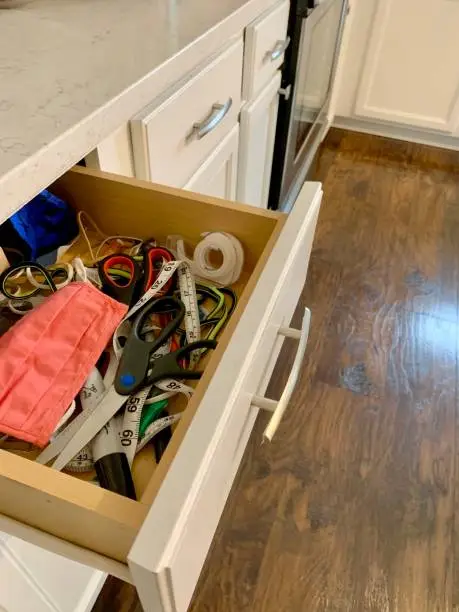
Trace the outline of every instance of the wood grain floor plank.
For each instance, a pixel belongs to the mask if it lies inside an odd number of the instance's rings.
[[[394,316],[385,332],[393,341],[385,340],[384,353],[390,375],[373,381],[371,393],[350,390],[336,379],[336,387],[316,380],[311,389],[302,388],[294,398],[294,407],[303,413],[303,426],[299,432],[294,455],[290,453],[290,484],[284,492],[283,507],[287,508],[283,522],[276,521],[267,547],[253,610],[364,611],[372,610],[409,612],[451,609],[452,583],[452,540],[454,485],[454,447],[456,342],[453,323],[403,311]],[[283,605],[284,583],[268,577],[281,568],[295,585],[294,599],[287,588]],[[329,356],[337,351],[332,342]],[[275,599],[271,589],[279,594]]]

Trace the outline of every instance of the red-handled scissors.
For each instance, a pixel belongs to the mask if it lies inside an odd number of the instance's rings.
[[[173,261],[174,257],[170,251],[162,247],[145,247],[143,251],[143,260],[140,265],[133,257],[126,254],[117,254],[109,255],[99,262],[99,272],[103,291],[115,299],[128,305],[135,303],[153,284],[159,275],[164,264]],[[174,280],[172,276],[158,294],[158,298],[172,291]]]
[[[106,294],[120,302],[129,305],[133,302],[136,297],[136,290],[142,275],[138,264],[131,256],[124,254],[114,254],[106,257],[99,262],[98,268],[99,274],[102,284],[102,289]]]
[[[173,254],[167,249],[163,247],[151,247],[145,244],[143,248],[143,263],[144,269],[143,282],[141,290],[142,295],[151,287],[158,277],[164,264],[174,260]],[[175,278],[172,276],[158,293],[158,298],[172,293],[174,288]],[[159,314],[158,319],[159,323],[162,328],[166,327],[169,322],[170,318],[168,314]],[[172,335],[170,341],[170,350],[175,351],[179,346],[176,338]]]
[[[163,247],[146,247],[143,251],[143,279],[140,294],[143,295],[153,284],[159,275],[164,264],[174,260],[174,255],[167,249]],[[173,277],[171,277],[159,293],[158,296],[164,295],[170,293],[173,285]]]

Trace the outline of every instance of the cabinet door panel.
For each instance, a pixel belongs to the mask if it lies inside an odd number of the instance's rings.
[[[258,93],[270,80],[282,63],[284,58],[284,53],[278,54],[275,49],[287,42],[287,28],[290,5],[289,1],[283,1],[262,15],[254,22],[247,27],[245,33],[243,88],[243,99],[247,101],[253,99]]]
[[[241,125],[241,138],[239,158],[238,181],[238,188],[237,197],[239,201],[260,207],[267,208],[276,126],[278,106],[278,92],[280,85],[280,72],[277,72],[271,81],[255,100],[243,108],[240,119]]]
[[[239,126],[235,126],[197,171],[183,189],[211,196],[231,200],[236,200],[237,167],[239,134]]]
[[[459,118],[459,68],[456,60],[459,56],[459,2],[443,0],[379,0],[376,6],[368,50],[356,99],[356,115],[446,132],[454,132]]]

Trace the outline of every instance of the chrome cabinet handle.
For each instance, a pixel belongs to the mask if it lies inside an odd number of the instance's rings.
[[[284,40],[278,40],[272,50],[267,51],[264,57],[264,62],[277,60],[285,51],[288,47],[290,43],[290,37],[288,37]]]
[[[286,384],[279,401],[272,400],[264,397],[255,395],[252,397],[251,404],[268,411],[273,412],[272,416],[264,432],[263,437],[264,440],[271,441],[281,421],[292,395],[299,377],[301,365],[304,355],[308,339],[310,325],[311,313],[309,309],[305,308],[302,324],[301,331],[290,327],[280,327],[278,333],[295,339],[299,340],[298,347],[292,368]]]
[[[230,110],[233,102],[231,97],[223,104],[214,103],[208,116],[200,122],[194,123],[192,128],[186,137],[186,143],[190,142],[193,138],[202,139],[207,134],[214,130],[221,122]]]

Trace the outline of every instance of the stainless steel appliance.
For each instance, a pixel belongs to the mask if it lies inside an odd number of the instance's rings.
[[[282,75],[282,80],[269,200],[269,207],[275,209],[290,210],[299,192],[327,126],[327,112],[338,59],[345,19],[349,9],[347,0],[292,0],[289,19],[288,33],[291,43],[286,53]]]

